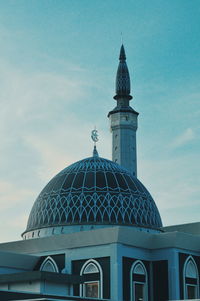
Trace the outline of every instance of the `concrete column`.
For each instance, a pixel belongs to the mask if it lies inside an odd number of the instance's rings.
[[[123,293],[122,289],[123,285],[122,286],[123,281],[122,276],[122,257],[119,253],[117,244],[113,244],[112,247],[111,266],[111,300],[114,301],[123,301]]]
[[[136,142],[137,120],[138,113],[132,112],[133,111],[125,112],[120,111],[115,113],[110,114],[111,129],[112,135],[112,160],[117,163],[129,170],[134,176],[137,176],[137,157]]]
[[[172,251],[174,252],[171,252],[170,260],[168,261],[169,267],[169,300],[179,300],[180,298],[180,291],[179,280],[180,282],[179,275],[179,265],[178,254],[176,251]]]

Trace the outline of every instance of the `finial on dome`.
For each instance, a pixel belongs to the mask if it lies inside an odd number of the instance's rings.
[[[93,157],[99,157],[98,152],[95,144],[94,146],[93,153]]]
[[[94,143],[93,156],[94,157],[98,157],[99,156],[98,153],[96,146],[96,142],[99,140],[98,137],[98,131],[96,130],[96,126],[94,130],[92,130],[91,135],[91,137]]]
[[[97,144],[95,143],[99,140],[98,137],[98,131],[96,130],[96,126],[93,131],[92,129],[91,136],[91,137],[95,145]]]

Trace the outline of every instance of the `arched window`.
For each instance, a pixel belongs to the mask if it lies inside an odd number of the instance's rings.
[[[131,290],[130,294],[131,296],[131,301],[148,301],[148,280],[147,273],[146,269],[144,265],[141,261],[138,260],[132,265],[130,278],[131,280],[131,286],[130,284]]]
[[[53,272],[57,272],[58,274],[59,270],[56,263],[55,262],[49,255],[43,262],[40,267],[40,270],[42,271]]]
[[[199,297],[199,283],[198,270],[195,262],[192,256],[189,256],[185,262],[183,271],[184,287],[184,299],[195,299]]]
[[[83,266],[81,270],[80,275],[83,276],[84,274],[86,281],[82,284],[80,286],[80,296],[84,297],[99,298],[103,298],[103,276],[102,269],[99,263],[92,259],[86,262]]]

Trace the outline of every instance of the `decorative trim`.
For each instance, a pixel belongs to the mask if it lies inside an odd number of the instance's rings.
[[[44,269],[46,264],[50,264],[53,270],[53,272],[59,273],[59,270],[57,265],[53,258],[50,256],[48,256],[43,262],[40,267],[40,271],[45,271]]]

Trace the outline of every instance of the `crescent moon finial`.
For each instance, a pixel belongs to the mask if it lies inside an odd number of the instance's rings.
[[[91,137],[95,145],[96,145],[96,141],[97,143],[99,139],[98,138],[98,130],[97,132],[96,127],[93,131],[92,129],[91,136]]]
[[[99,139],[98,138],[98,131],[97,131],[95,126],[94,130],[91,131],[91,137],[94,143],[93,156],[94,157],[98,157],[98,152],[96,148],[96,143]]]

